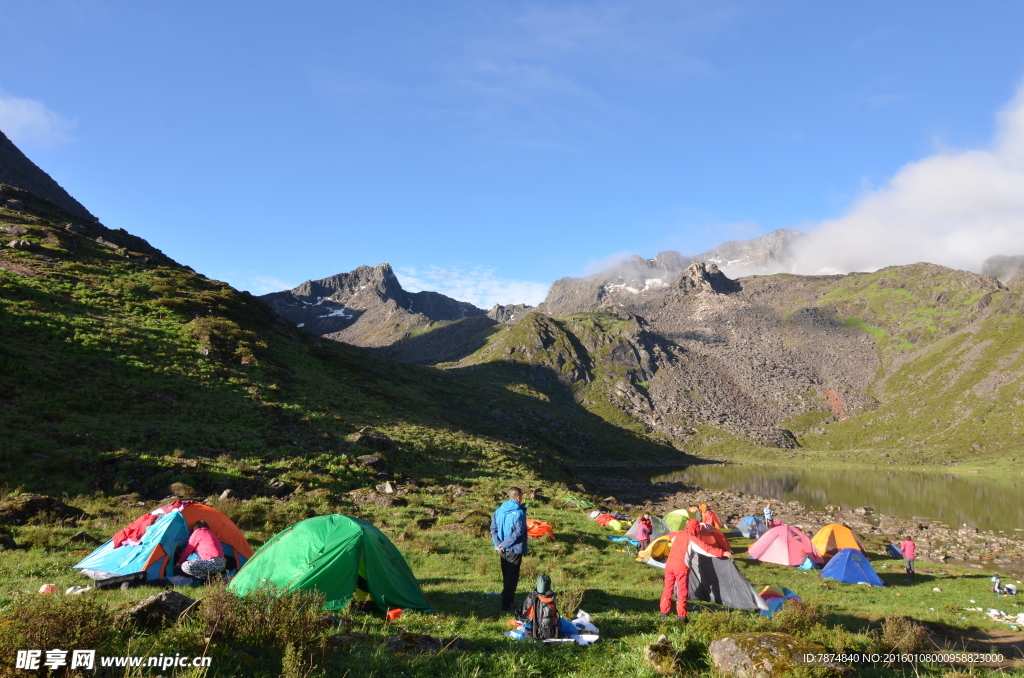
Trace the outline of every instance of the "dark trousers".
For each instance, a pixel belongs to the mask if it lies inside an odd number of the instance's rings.
[[[908,579],[913,580],[915,575],[914,559],[908,558],[904,558],[905,568],[907,575]]]
[[[515,595],[520,577],[520,572],[522,560],[522,554],[515,554],[507,552],[500,552],[503,586],[501,600],[501,606],[502,610],[508,610],[513,608]]]

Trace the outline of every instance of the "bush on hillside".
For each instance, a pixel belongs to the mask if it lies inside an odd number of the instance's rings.
[[[885,618],[882,625],[879,641],[885,652],[914,653],[924,649],[928,641],[928,633],[925,627],[909,617],[895,616]]]
[[[80,596],[50,595],[21,595],[0,618],[0,657],[13,660],[17,651],[29,649],[103,650],[115,635],[113,616],[108,607],[96,599]]]
[[[320,591],[284,591],[268,585],[241,597],[237,596],[223,588],[212,592],[203,599],[201,611],[206,627],[207,636],[239,643],[253,647],[274,646],[282,649],[291,644],[298,648],[320,643],[322,634],[330,625],[323,611],[325,597]]]

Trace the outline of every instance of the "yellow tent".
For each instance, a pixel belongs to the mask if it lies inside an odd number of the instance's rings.
[[[855,549],[863,553],[864,547],[855,533],[848,527],[838,524],[829,524],[820,529],[811,540],[818,553],[827,558],[833,556],[840,550],[847,548]]]
[[[693,513],[687,509],[679,509],[668,513],[663,517],[663,521],[671,532],[682,530],[688,520],[696,517]]]
[[[671,539],[670,535],[665,535],[652,541],[647,548],[639,552],[636,558],[637,562],[646,562],[653,559],[662,562],[666,560],[671,549]]]

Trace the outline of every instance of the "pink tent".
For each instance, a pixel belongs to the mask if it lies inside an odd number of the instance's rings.
[[[823,560],[807,536],[800,530],[791,526],[782,525],[770,529],[748,548],[748,557],[762,561],[790,566],[798,566],[802,564],[805,557],[809,557],[814,563],[821,564]]]

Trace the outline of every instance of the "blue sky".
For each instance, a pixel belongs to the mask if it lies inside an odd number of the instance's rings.
[[[903,240],[850,261],[835,259],[835,244],[819,246],[819,268],[839,270],[910,262],[916,256],[978,270],[982,257],[1024,245],[1024,208],[1015,197],[1024,164],[1011,140],[1024,136],[1024,107],[1018,93],[1024,73],[1024,3],[960,3],[612,2],[173,3],[7,0],[0,7],[0,128],[109,227],[123,227],[206,274],[260,294],[368,264],[392,263],[406,287],[436,289],[479,304],[538,300],[552,279],[581,274],[622,253],[699,252],[724,240],[751,237],[780,227],[827,232],[887,233],[912,222]],[[1003,185],[1006,195],[964,195],[938,211],[958,217],[942,225],[931,199],[960,171],[973,178],[953,185]],[[917,252],[911,244],[923,237],[935,246]]]

